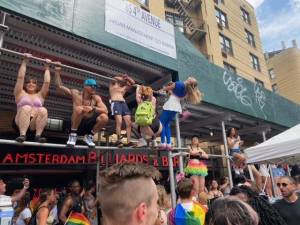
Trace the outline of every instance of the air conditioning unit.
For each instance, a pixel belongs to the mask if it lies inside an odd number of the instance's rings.
[[[225,58],[227,58],[227,54],[226,49],[225,51],[222,47],[221,52],[222,50],[222,56]]]
[[[221,30],[223,30],[223,25],[220,23],[218,23],[218,28]]]

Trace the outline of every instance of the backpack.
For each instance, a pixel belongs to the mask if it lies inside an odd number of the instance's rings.
[[[148,126],[152,124],[154,117],[155,114],[154,109],[152,102],[148,101],[144,101],[138,106],[135,115],[135,122],[140,126]]]

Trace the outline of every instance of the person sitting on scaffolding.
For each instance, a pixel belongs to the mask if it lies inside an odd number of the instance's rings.
[[[171,133],[170,124],[175,117],[177,113],[182,113],[182,109],[180,101],[181,99],[185,98],[187,103],[195,104],[199,104],[202,100],[202,96],[201,92],[197,88],[198,83],[196,79],[190,76],[187,80],[183,81],[178,81],[170,83],[169,85],[161,89],[160,92],[170,92],[169,98],[163,106],[163,110],[160,116],[160,120],[163,126],[161,134],[161,144],[160,148],[163,149],[172,150],[171,141]]]
[[[246,159],[244,155],[242,154],[241,150],[241,146],[242,146],[244,142],[241,139],[237,132],[236,128],[229,128],[227,132],[227,141],[229,149],[229,154],[233,157],[234,163],[233,167],[234,167],[235,172],[238,173],[242,172],[245,166]]]
[[[114,80],[111,81],[109,87],[110,98],[111,108],[111,113],[113,117],[114,115],[116,126],[116,128],[117,140],[115,144],[116,146],[121,147],[123,146],[121,135],[122,122],[123,118],[126,126],[127,144],[128,147],[134,146],[134,143],[131,142],[131,113],[126,103],[124,96],[129,89],[135,84],[135,81],[127,75],[123,74],[121,74],[114,77]]]
[[[142,147],[147,145],[147,141],[151,139],[152,147],[157,147],[156,137],[160,134],[162,130],[162,126],[159,119],[156,115],[156,99],[153,95],[153,89],[148,86],[142,86],[138,85],[136,89],[136,99],[138,106],[135,115],[135,124],[141,136],[138,143],[137,147]]]
[[[58,64],[55,68],[55,82],[58,90],[61,91],[65,95],[72,98],[73,104],[73,111],[72,115],[71,128],[68,141],[67,142],[67,146],[74,147],[76,144],[77,138],[77,134],[84,135],[83,141],[90,147],[95,147],[95,143],[93,141],[93,136],[103,128],[107,124],[108,120],[108,111],[106,106],[103,102],[100,96],[96,94],[96,89],[97,85],[96,80],[92,79],[85,79],[82,92],[76,89],[70,89],[64,86],[61,79],[60,74],[61,68]]]
[[[50,71],[49,64],[51,60],[45,58],[45,64],[44,81],[42,86],[39,91],[37,79],[31,76],[27,76],[25,81],[26,68],[28,62],[31,57],[31,54],[24,54],[24,58],[19,69],[16,83],[14,89],[14,93],[15,101],[17,105],[17,112],[16,116],[14,120],[14,125],[16,125],[19,131],[20,136],[16,138],[16,141],[21,143],[26,140],[26,135],[28,128],[32,131],[35,131],[35,142],[45,143],[47,141],[45,137],[41,137],[43,131],[47,123],[48,117],[48,111],[43,105],[48,93],[50,84]]]

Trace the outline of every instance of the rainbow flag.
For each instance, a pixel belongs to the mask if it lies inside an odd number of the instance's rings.
[[[89,221],[85,216],[84,214],[76,212],[71,212],[71,213],[68,218],[65,224],[66,225],[91,225]]]
[[[178,204],[175,209],[174,218],[175,225],[204,225],[205,221],[205,217],[206,215],[207,209],[200,204],[195,202],[193,202],[193,206],[191,211],[187,211],[183,208],[181,204]]]

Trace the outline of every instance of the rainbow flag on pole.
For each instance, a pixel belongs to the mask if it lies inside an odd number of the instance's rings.
[[[207,209],[200,204],[195,202],[193,202],[193,206],[191,211],[187,211],[183,208],[181,204],[178,204],[175,209],[174,215],[174,219],[175,225],[204,225],[205,221],[205,217],[206,215]]]
[[[71,213],[68,218],[65,224],[66,225],[91,225],[89,221],[85,216],[84,214],[76,212],[71,212]]]

